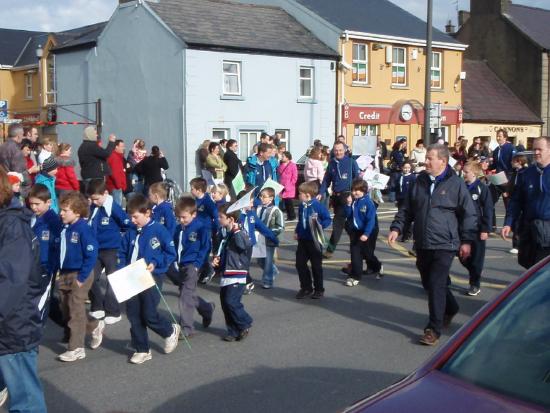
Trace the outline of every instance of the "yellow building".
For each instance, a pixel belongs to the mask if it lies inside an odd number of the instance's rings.
[[[417,140],[423,138],[425,78],[425,41],[417,39],[346,31],[340,42],[342,61],[341,65],[339,89],[340,115],[339,129],[350,144],[354,136],[380,136],[388,144],[392,144],[396,137],[407,137],[410,151]],[[449,42],[434,41],[432,54],[433,60],[431,71],[432,87],[431,101],[441,105],[441,123],[440,136],[450,143],[455,141],[462,116],[461,108],[462,96],[462,56],[466,46],[455,42],[449,36]]]

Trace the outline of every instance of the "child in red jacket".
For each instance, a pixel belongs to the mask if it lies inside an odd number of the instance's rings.
[[[58,145],[58,150],[59,156],[57,157],[58,171],[56,176],[55,187],[58,197],[66,192],[73,191],[79,191],[80,185],[74,169],[75,163],[71,158],[71,153],[72,149],[70,144],[66,143],[62,143]]]

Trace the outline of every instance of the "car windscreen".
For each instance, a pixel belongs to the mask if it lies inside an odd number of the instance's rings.
[[[492,313],[472,334],[443,366],[440,371],[499,393],[550,408],[550,264],[542,268],[497,307]]]

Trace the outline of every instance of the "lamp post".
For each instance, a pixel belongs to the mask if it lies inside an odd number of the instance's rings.
[[[431,77],[432,55],[432,18],[433,0],[427,0],[427,20],[426,43],[426,57],[425,80],[424,118],[424,141],[426,146],[432,143],[431,140],[430,117],[431,95]]]
[[[36,56],[38,60],[38,87],[39,87],[38,91],[39,113],[39,120],[42,120],[42,72],[41,68],[42,64],[43,50],[42,46],[39,44],[35,52],[36,52]]]

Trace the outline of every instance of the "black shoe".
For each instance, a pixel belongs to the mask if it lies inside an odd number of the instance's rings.
[[[204,316],[202,320],[202,324],[204,328],[208,328],[211,325],[212,321],[213,313],[215,309],[215,303],[213,302],[211,302],[212,310],[209,316]]]
[[[449,328],[449,327],[451,324],[453,319],[456,315],[457,313],[451,315],[445,314],[443,320],[443,328]]]
[[[477,296],[480,292],[480,288],[476,286],[471,285],[467,292],[465,293],[469,296]]]
[[[229,335],[227,335],[223,337],[222,340],[228,342],[233,342],[237,340],[237,337]]]
[[[249,333],[249,329],[245,329],[241,331],[236,339],[238,341],[242,341],[247,337]]]
[[[310,290],[306,290],[300,289],[298,293],[296,294],[295,298],[298,299],[302,299],[312,294],[312,291]]]
[[[313,299],[321,299],[324,295],[324,293],[325,292],[316,290],[311,297]]]

